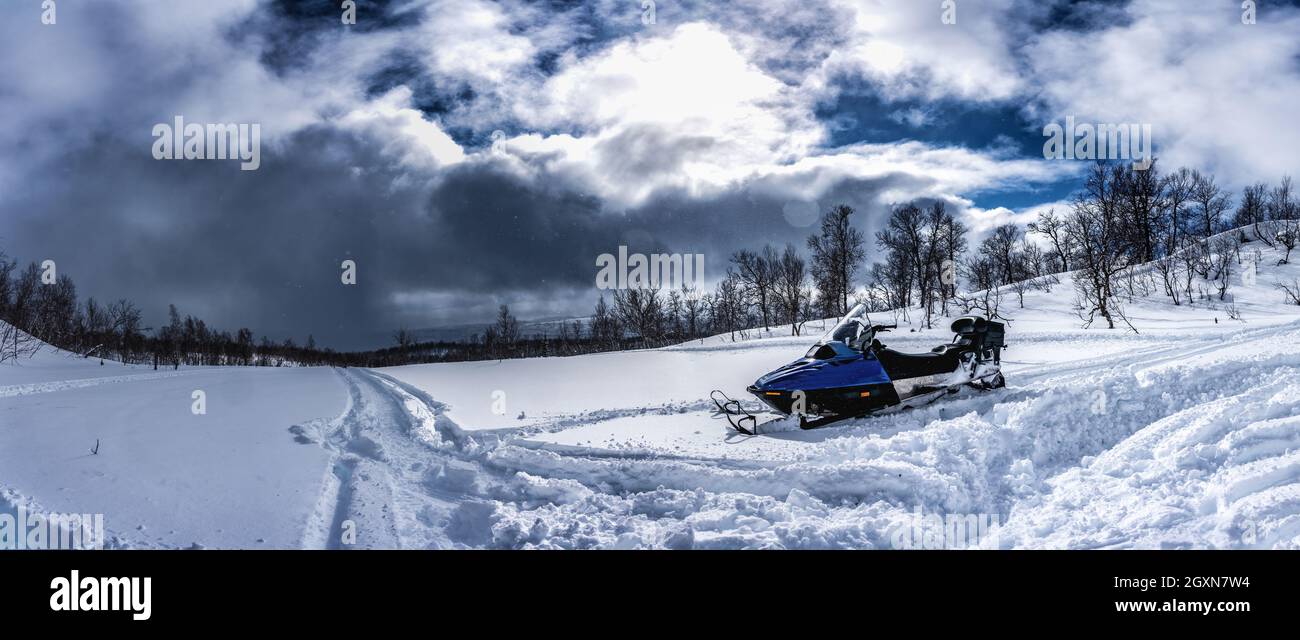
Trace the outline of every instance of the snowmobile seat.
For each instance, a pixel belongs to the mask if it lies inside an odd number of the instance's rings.
[[[905,353],[886,348],[876,353],[887,374],[893,379],[905,379],[951,373],[960,366],[959,349],[946,349],[942,352],[914,353]]]

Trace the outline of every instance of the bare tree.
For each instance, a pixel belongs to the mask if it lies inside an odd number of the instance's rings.
[[[1224,191],[1216,185],[1213,176],[1193,171],[1194,183],[1192,199],[1197,206],[1196,215],[1198,232],[1203,238],[1207,238],[1218,232],[1222,224],[1223,213],[1230,207],[1230,193]]]
[[[872,300],[880,300],[906,315],[908,308],[919,305],[924,314],[925,327],[930,327],[937,306],[946,311],[948,300],[956,295],[958,261],[966,250],[966,227],[948,213],[944,202],[936,201],[923,210],[913,202],[895,207],[883,227],[876,235],[876,243],[886,259],[872,266],[869,279],[869,288]]]
[[[1279,225],[1279,229],[1275,236],[1275,240],[1285,249],[1285,255],[1278,263],[1279,265],[1288,264],[1290,255],[1300,241],[1300,223],[1296,220],[1281,220]]]
[[[1288,304],[1300,305],[1300,280],[1293,280],[1290,284],[1279,282],[1276,286],[1284,292],[1285,299]]]
[[[590,322],[591,336],[594,342],[602,348],[612,348],[617,346],[622,336],[622,328],[617,315],[610,309],[602,295],[597,302]]]
[[[1146,171],[1139,171],[1126,166],[1116,173],[1117,181],[1116,187],[1119,197],[1119,213],[1124,223],[1123,230],[1127,237],[1125,244],[1127,249],[1133,253],[1133,258],[1138,264],[1152,261],[1157,253],[1157,232],[1164,194],[1164,186],[1154,161]]]
[[[10,314],[12,310],[12,300],[14,293],[14,287],[11,280],[11,275],[16,267],[16,262],[11,260],[0,250],[0,320],[13,323],[14,321]]]
[[[990,258],[978,254],[965,260],[963,268],[971,284],[973,292],[966,294],[960,294],[955,298],[964,313],[978,312],[991,320],[1002,318],[1000,311],[1002,294],[1000,286],[989,284],[994,281],[996,268]]]
[[[1076,310],[1086,327],[1090,325],[1098,314],[1105,319],[1109,328],[1115,328],[1115,318],[1122,315],[1114,291],[1115,278],[1126,266],[1125,257],[1128,253],[1119,215],[1120,202],[1118,189],[1119,175],[1125,169],[1117,165],[1111,167],[1098,163],[1093,166],[1085,180],[1085,188],[1075,199],[1072,212],[1068,220],[1067,231],[1077,246],[1078,269],[1076,275]]]
[[[732,255],[731,262],[735,265],[737,275],[745,287],[748,298],[757,306],[765,331],[770,329],[769,314],[774,291],[781,266],[781,261],[774,247],[770,244],[764,246],[760,252],[741,250]]]
[[[810,305],[811,292],[805,287],[808,279],[806,264],[793,245],[787,245],[779,260],[779,265],[774,284],[775,297],[782,315],[782,320],[791,323],[791,335],[797,336],[801,334],[802,325],[808,318],[801,313]]]
[[[1178,262],[1175,256],[1168,256],[1158,259],[1153,263],[1153,267],[1160,277],[1166,294],[1172,301],[1175,306],[1180,306],[1181,302],[1180,295],[1180,287],[1178,269]]]
[[[734,343],[736,331],[744,328],[744,310],[746,306],[743,291],[743,284],[733,271],[728,270],[727,276],[718,285],[717,290],[712,299],[712,317],[716,325],[715,329],[729,333]]]
[[[616,290],[614,296],[614,308],[622,325],[636,333],[646,345],[653,345],[660,341],[664,334],[664,300],[659,289],[645,288],[634,288],[623,290]]]
[[[1289,264],[1289,256],[1300,240],[1300,207],[1292,197],[1292,181],[1290,176],[1286,176],[1269,194],[1265,207],[1273,228],[1271,235],[1273,239],[1287,251],[1278,264]],[[1261,235],[1257,229],[1256,234]]]
[[[912,292],[914,288],[924,288],[922,282],[925,277],[924,253],[927,239],[925,213],[912,202],[893,209],[883,228],[876,235],[876,243],[891,268],[886,272],[888,285],[894,289],[893,296],[901,308],[912,307]]]
[[[1193,285],[1196,275],[1203,270],[1206,257],[1206,252],[1202,242],[1188,236],[1184,236],[1181,242],[1181,246],[1176,255],[1182,264],[1184,271],[1184,289],[1189,304],[1194,304]]]
[[[120,299],[109,307],[108,313],[111,325],[111,330],[115,335],[116,343],[115,348],[123,362],[128,361],[131,354],[137,351],[142,344],[141,325],[141,312],[135,305],[126,299]],[[244,343],[240,342],[241,364],[247,365],[251,356],[251,331],[243,329],[248,335],[249,352],[246,356],[242,347]]]
[[[1290,176],[1284,176],[1280,183],[1269,192],[1265,206],[1269,220],[1293,220],[1300,216],[1300,207],[1294,199],[1292,193],[1292,180]]]
[[[1207,252],[1209,280],[1215,283],[1217,296],[1220,301],[1224,301],[1231,283],[1232,267],[1240,247],[1240,240],[1233,234],[1227,234],[1213,238]]]
[[[942,200],[931,207],[932,224],[937,228],[938,248],[936,259],[940,261],[938,267],[939,288],[943,315],[948,315],[948,301],[956,296],[958,284],[957,279],[960,261],[966,252],[968,245],[966,237],[967,229],[965,225],[945,210]]]
[[[981,251],[963,260],[962,268],[972,293],[957,296],[956,300],[966,314],[977,310],[990,319],[1000,318],[1001,287],[997,282],[999,269],[996,259]]]
[[[520,337],[520,333],[519,324],[517,320],[510,312],[508,305],[502,303],[499,307],[496,323],[496,328],[500,339],[508,349],[513,347],[518,341]]]
[[[865,256],[864,239],[861,233],[851,225],[850,217],[856,212],[850,206],[841,204],[835,206],[821,217],[819,234],[810,236],[807,241],[811,256],[811,272],[823,299],[836,316],[847,312],[853,277]]]
[[[999,286],[1011,283],[1017,279],[1017,249],[1021,234],[1020,228],[1013,223],[997,226],[981,245],[980,252],[989,257],[993,269],[992,276],[995,286]]]
[[[1249,226],[1258,229],[1259,224],[1266,221],[1268,217],[1268,186],[1264,183],[1260,182],[1243,188],[1242,194],[1233,218],[1232,227],[1245,227]],[[1260,235],[1256,231],[1256,237]]]
[[[404,352],[408,350],[414,345],[416,341],[413,333],[404,327],[397,330],[393,335],[393,339],[398,348]]]
[[[706,318],[706,314],[709,302],[709,295],[702,295],[695,287],[684,282],[681,286],[683,328],[688,338],[698,337],[702,332]]]
[[[1054,208],[1040,213],[1036,221],[1030,222],[1027,226],[1028,231],[1045,237],[1052,243],[1054,254],[1060,262],[1059,272],[1070,272],[1070,257],[1073,253],[1074,249],[1071,238],[1066,231],[1066,219],[1057,216]]]
[[[36,271],[32,270],[32,280],[25,285],[21,282],[15,283],[10,278],[16,267],[16,263],[0,252],[0,363],[32,355],[39,347],[39,342],[19,327],[25,326],[25,310],[34,294],[36,279]]]
[[[1195,174],[1185,166],[1163,177],[1163,197],[1161,201],[1165,211],[1163,218],[1164,230],[1165,255],[1171,255],[1178,249],[1181,237],[1185,232],[1188,220],[1183,209],[1191,203],[1195,192],[1196,180]]]
[[[41,342],[8,322],[0,322],[0,364],[10,360],[15,361],[35,354],[41,348]]]
[[[1046,259],[1042,248],[1024,238],[1014,253],[1010,287],[1017,297],[1020,308],[1024,309],[1024,297],[1027,292],[1035,290],[1050,291],[1051,286],[1058,281],[1054,276],[1047,272]]]

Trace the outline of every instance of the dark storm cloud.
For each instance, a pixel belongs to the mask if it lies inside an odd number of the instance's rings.
[[[264,153],[261,171],[240,172],[236,164],[155,161],[145,153],[121,155],[113,145],[103,145],[77,159],[64,159],[58,164],[71,170],[53,179],[31,185],[2,209],[14,223],[6,243],[10,252],[25,260],[55,259],[62,271],[73,276],[86,294],[107,298],[126,297],[136,300],[154,322],[163,317],[169,302],[222,327],[248,326],[271,334],[342,336],[371,327],[370,313],[383,304],[384,286],[344,287],[339,278],[341,260],[352,258],[361,264],[362,274],[375,284],[386,261],[401,260],[417,275],[422,265],[407,249],[420,234],[397,231],[418,223],[423,196],[420,189],[391,186],[400,173],[368,146],[333,132],[309,130],[293,136],[284,156]],[[367,167],[358,176],[350,170],[353,166]]]
[[[563,291],[588,305],[595,300],[596,256],[628,246],[630,252],[704,253],[710,280],[721,275],[732,250],[765,242],[802,246],[812,227],[794,227],[784,218],[782,201],[743,190],[707,200],[669,192],[625,213],[604,212],[598,199],[578,193],[558,180],[524,180],[488,162],[464,163],[437,177],[416,173],[383,151],[385,141],[324,126],[301,131],[263,158],[260,171],[240,172],[235,163],[156,161],[142,148],[123,153],[123,141],[105,141],[87,153],[55,160],[47,179],[30,183],[0,206],[9,230],[3,244],[22,260],[52,259],[79,283],[82,293],[103,299],[131,298],[141,305],[151,322],[160,322],[169,303],[227,330],[245,325],[275,338],[315,336],[321,343],[344,348],[370,345],[399,325],[421,326],[477,320],[497,302],[509,302],[522,312],[545,310],[544,299]],[[882,185],[857,182],[838,187],[828,199],[869,208]],[[401,292],[439,292],[436,304],[413,309],[396,301]],[[358,263],[359,284],[345,287],[340,280],[340,263],[347,258]]]

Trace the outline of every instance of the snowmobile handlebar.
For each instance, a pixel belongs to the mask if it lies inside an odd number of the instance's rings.
[[[897,324],[891,324],[889,325],[873,325],[871,329],[875,332],[882,332],[897,328]]]

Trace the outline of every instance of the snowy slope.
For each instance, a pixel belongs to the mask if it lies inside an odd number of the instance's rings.
[[[807,433],[780,422],[758,437],[739,436],[714,414],[707,393],[718,387],[737,399],[758,375],[802,355],[816,335],[790,338],[787,327],[733,341],[727,335],[663,349],[572,357],[410,366],[376,370],[214,368],[156,372],[45,353],[17,365],[0,365],[0,509],[22,505],[60,512],[102,512],[118,546],[437,548],[469,547],[892,548],[925,517],[977,517],[992,524],[974,543],[983,547],[1097,548],[1102,547],[1300,547],[1300,307],[1285,305],[1272,284],[1300,276],[1266,250],[1257,283],[1232,287],[1241,321],[1230,319],[1224,303],[1172,306],[1159,293],[1126,306],[1139,332],[1080,327],[1068,278],[1048,292],[1030,293],[1023,310],[1008,296],[1003,312],[1012,318],[1004,361],[1007,389],[959,394],[924,408]],[[903,350],[923,350],[950,337],[942,330],[911,332],[907,324],[884,341]],[[190,392],[208,391],[208,415],[190,415]],[[103,441],[99,456],[87,455],[96,437]]]
[[[1231,320],[1222,301],[1175,307],[1158,295],[1127,305],[1126,313],[1141,333],[1080,327],[1068,277],[1049,292],[1030,293],[1022,310],[1011,297],[1003,305],[1012,322],[1005,367],[1010,387],[996,392],[970,393],[918,410],[811,433],[781,424],[754,439],[729,432],[706,397],[712,387],[745,399],[744,387],[760,374],[800,356],[813,338],[766,337],[732,342],[725,336],[668,349],[568,358],[402,367],[384,371],[445,404],[447,420],[472,433],[483,431],[505,442],[482,457],[486,463],[546,490],[557,484],[566,487],[566,500],[537,505],[511,496],[490,496],[493,543],[504,545],[573,546],[822,547],[890,547],[894,534],[921,513],[994,515],[1002,526],[985,546],[1075,548],[1110,546],[1300,547],[1300,452],[1300,387],[1300,307],[1286,306],[1273,283],[1300,273],[1294,266],[1263,267],[1254,285],[1237,282],[1231,290],[1242,321]],[[941,331],[907,332],[905,327],[884,341],[902,349],[923,350],[949,337]],[[493,390],[505,391],[505,412],[493,404]],[[1266,249],[1263,266],[1277,261]]]

